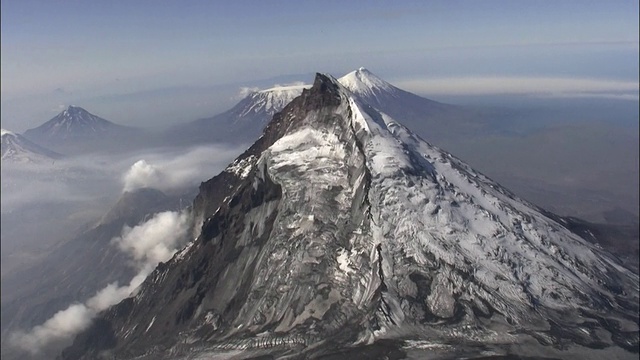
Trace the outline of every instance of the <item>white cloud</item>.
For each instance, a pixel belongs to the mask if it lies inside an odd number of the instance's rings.
[[[300,81],[295,81],[293,82],[281,84],[277,83],[272,86],[272,88],[291,87],[295,87],[306,86],[311,87],[311,85],[304,83],[306,82]]]
[[[137,160],[125,173],[122,180],[124,186],[123,191],[130,191],[144,187],[152,187],[164,191],[168,191],[198,184],[212,177],[227,165],[241,150],[237,148],[229,148],[218,146],[204,146],[190,149],[186,152],[177,154],[155,153],[143,155],[144,159]]]
[[[236,99],[242,99],[246,97],[252,93],[256,92],[260,90],[258,87],[241,87]]]
[[[125,173],[123,181],[124,181],[124,191],[131,191],[140,188],[147,187],[151,187],[162,182],[162,175],[156,166],[149,164],[143,159],[134,163],[129,170]]]
[[[635,81],[627,81],[600,79],[543,77],[459,77],[455,78],[413,79],[402,79],[393,83],[397,86],[412,92],[434,95],[486,95],[509,94],[525,95],[558,96],[612,97],[633,100],[637,100],[640,87],[640,83]]]
[[[160,262],[169,260],[173,255],[184,243],[188,225],[188,215],[184,212],[163,212],[156,215],[151,219],[132,228],[124,227],[121,236],[112,240],[120,249],[129,254],[135,259],[140,269],[137,275],[125,286],[120,286],[116,283],[109,284],[84,303],[72,304],[67,308],[58,312],[41,325],[36,326],[30,332],[15,332],[10,337],[10,344],[32,354],[39,354],[56,343],[68,341],[83,330],[87,329],[98,313],[118,303],[127,297],[142,284],[144,280]]]
[[[163,212],[155,215],[153,218],[146,222],[131,228],[125,225],[121,236],[111,240],[123,251],[129,254],[138,262],[144,265],[155,264],[169,260],[175,251],[178,245],[186,235],[187,224],[188,218],[186,213],[168,212]]]
[[[36,326],[28,333],[14,333],[10,338],[10,343],[20,348],[33,354],[37,354],[45,347],[54,342],[64,340],[68,338],[70,334],[75,334],[87,328],[95,315],[93,311],[83,304],[73,304],[66,309],[58,312],[51,318],[41,325]]]

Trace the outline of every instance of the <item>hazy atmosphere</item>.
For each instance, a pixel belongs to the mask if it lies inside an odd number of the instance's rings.
[[[241,86],[253,86],[260,80],[275,78],[270,84],[298,80],[310,82],[317,71],[340,75],[364,65],[398,87],[439,100],[445,95],[525,94],[543,96],[615,98],[638,102],[638,3],[634,1],[399,1],[344,2],[340,1],[185,1],[112,1],[101,3],[77,1],[41,1],[28,0],[2,2],[2,88],[2,123],[5,128],[21,132],[55,115],[66,105],[83,105],[106,119],[133,126],[163,125],[212,115],[230,107],[236,100]]]
[[[639,222],[640,8],[637,1],[475,1],[471,0],[387,1],[157,1],[3,0],[1,4],[1,49],[2,197],[2,357],[9,359],[91,359],[106,346],[124,359],[158,350],[158,338],[171,354],[211,356],[226,348],[236,358],[270,356],[291,355],[317,340],[302,334],[326,331],[336,338],[305,354],[340,359],[374,355],[403,358],[521,354],[562,359],[566,347],[593,357],[636,358],[638,341],[637,309],[631,306],[638,297]],[[576,303],[575,313],[532,325],[524,321]],[[506,342],[491,343],[502,328],[510,328]],[[335,344],[365,351],[332,353]],[[137,296],[130,308],[121,300]]]

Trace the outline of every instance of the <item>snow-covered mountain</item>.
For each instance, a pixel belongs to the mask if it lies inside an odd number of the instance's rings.
[[[340,83],[352,93],[357,100],[370,105],[396,119],[402,119],[404,125],[423,138],[439,146],[450,146],[450,138],[457,138],[470,135],[476,136],[480,133],[491,131],[496,119],[489,117],[485,114],[474,110],[435,101],[417,95],[398,88],[380,78],[365,68],[362,67],[338,79]]]
[[[2,161],[7,161],[19,163],[40,163],[49,162],[62,157],[62,155],[47,149],[30,141],[21,135],[2,128],[1,133],[1,157]]]
[[[99,136],[120,131],[126,131],[126,127],[116,124],[90,113],[81,107],[74,106],[70,106],[45,123],[35,128],[27,130],[24,134],[26,137],[37,139],[41,138],[61,140],[78,137],[95,136]]]
[[[477,134],[490,128],[491,124],[483,114],[460,107],[431,100],[400,89],[380,78],[365,68],[360,68],[338,79],[341,84],[353,94],[354,98],[366,103],[395,118],[403,119],[406,126],[423,137],[440,145],[449,145],[447,140],[453,137],[457,139],[462,135]],[[198,143],[225,142],[230,143],[244,143],[252,141],[259,136],[271,117],[301,93],[302,89],[311,87],[309,85],[299,84],[288,86],[276,86],[269,89],[252,92],[231,109],[215,116],[172,127],[164,135],[164,142],[178,145]]]
[[[232,108],[225,112],[209,118],[200,119],[186,124],[173,127],[167,131],[165,137],[167,143],[180,144],[186,144],[220,142],[239,143],[252,141],[259,136],[265,126],[274,114],[282,110],[288,103],[301,94],[302,90],[310,85],[296,84],[297,85],[278,86],[263,90],[253,91]]]
[[[220,174],[202,184],[192,210],[193,240],[167,263],[161,263],[133,295],[108,311],[63,354],[64,359],[94,359],[100,354],[125,359],[245,358],[262,356],[311,358],[330,355],[334,358],[371,355],[386,356],[385,349],[416,358],[502,355],[601,358],[610,352],[621,358],[635,358],[638,350],[638,276],[621,266],[615,257],[568,230],[561,220],[519,198],[448,153],[422,140],[392,117],[356,96],[331,76],[318,74],[313,86],[275,115],[260,138]]]
[[[148,141],[144,132],[137,128],[115,124],[91,113],[81,107],[70,106],[45,123],[35,128],[27,130],[24,134],[26,138],[59,152],[69,155],[85,154],[89,152],[122,152],[145,146]]]

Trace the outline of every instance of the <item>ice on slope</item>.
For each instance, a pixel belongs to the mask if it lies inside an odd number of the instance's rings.
[[[615,264],[611,258],[512,194],[447,153],[419,139],[392,118],[359,101],[356,95],[326,76],[319,76],[313,89],[269,126],[281,130],[275,143],[252,156],[239,158],[225,170],[235,176],[244,190],[233,190],[209,220],[213,235],[197,238],[192,245],[173,259],[182,266],[156,272],[150,283],[162,285],[166,270],[180,271],[206,263],[207,249],[217,252],[222,241],[234,247],[232,260],[221,265],[220,276],[209,291],[211,311],[229,315],[228,323],[210,339],[223,349],[263,348],[285,344],[314,344],[352,331],[362,343],[397,334],[433,341],[472,341],[484,344],[513,342],[521,334],[539,331],[553,344],[551,326],[565,326],[571,342],[580,336],[580,326],[595,326],[584,342],[609,345],[627,331],[638,331],[636,322],[629,320],[638,297],[638,277]],[[183,288],[183,281],[174,275],[167,289]],[[155,301],[155,294],[149,293],[148,303]],[[230,303],[239,310],[226,312]],[[617,285],[629,292],[616,291]]]
[[[416,295],[399,280],[430,267],[439,273],[433,281],[429,304],[433,313],[444,318],[452,317],[455,297],[472,298],[479,295],[516,321],[529,320],[527,312],[539,305],[552,309],[565,309],[570,302],[575,307],[591,308],[595,301],[599,307],[615,303],[615,298],[605,286],[613,269],[627,275],[626,284],[637,282],[637,278],[606,257],[600,257],[598,249],[540,213],[538,209],[500,188],[498,184],[475,172],[459,160],[418,138],[388,116],[350,100],[355,122],[367,123],[368,133],[364,137],[364,150],[373,179],[369,197],[371,202],[376,242],[382,244],[388,254],[385,272],[392,274],[400,297]],[[462,274],[473,276],[474,281],[467,281]],[[414,262],[402,261],[408,258]]]
[[[411,305],[398,305],[403,298],[416,297],[415,288],[405,280],[413,273],[434,272],[428,303],[430,312],[442,318],[451,318],[459,298],[474,302],[480,307],[484,306],[478,299],[490,304],[512,321],[544,323],[544,316],[534,315],[538,306],[557,311],[609,307],[617,301],[607,286],[619,280],[610,278],[611,273],[618,272],[627,278],[622,280],[626,285],[638,279],[606,257],[599,254],[600,250],[545,216],[534,206],[516,197],[449,154],[421,140],[388,116],[354,99],[348,91],[342,91],[343,102],[348,105],[337,108],[337,114],[348,121],[362,142],[367,167],[372,176],[369,194],[372,221],[370,249],[364,249],[362,238],[352,237],[350,247],[355,253],[369,254],[378,243],[382,246],[383,270],[390,285],[389,305],[397,299],[396,311],[420,314],[422,310]],[[310,190],[340,182],[339,164],[343,163],[345,155],[335,135],[305,126],[296,132],[282,138],[271,147],[273,171],[294,166],[302,173],[322,172],[303,181]],[[354,275],[349,271],[351,264],[345,261],[345,249],[332,254],[339,270],[335,277],[345,280]],[[371,298],[374,288],[367,285],[366,289],[353,285],[357,298]],[[358,80],[365,71],[359,70],[349,75]],[[390,314],[399,318],[402,314]]]

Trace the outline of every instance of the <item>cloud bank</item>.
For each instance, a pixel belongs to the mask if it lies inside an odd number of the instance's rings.
[[[504,94],[570,97],[596,97],[617,98],[627,100],[638,100],[638,93],[640,89],[640,82],[599,79],[577,78],[535,77],[462,77],[460,78],[408,79],[394,81],[394,85],[412,92],[435,95],[499,95]]]
[[[132,256],[140,270],[126,286],[120,286],[116,283],[112,283],[100,290],[92,297],[85,302],[72,304],[67,308],[58,312],[41,325],[34,327],[31,331],[13,333],[9,340],[11,344],[34,355],[39,354],[56,345],[69,340],[82,331],[89,327],[93,319],[102,311],[118,303],[127,297],[142,284],[147,275],[151,273],[158,263],[168,261],[183,244],[186,237],[188,225],[188,214],[184,212],[163,212],[157,214],[151,219],[132,228],[125,226],[120,237],[116,237],[112,241],[121,250]]]

